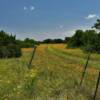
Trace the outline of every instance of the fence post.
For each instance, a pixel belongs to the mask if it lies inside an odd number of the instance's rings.
[[[80,87],[82,85],[86,71],[88,65],[88,61],[89,63],[91,53],[89,53],[85,66],[83,70],[81,79],[80,83]]]
[[[94,93],[93,100],[96,100],[96,97],[98,90],[100,78],[100,70],[99,73],[96,85],[95,92]]]
[[[31,69],[32,61],[34,57],[36,50],[37,46],[34,46],[34,50],[33,50],[31,58],[28,65],[28,68]]]

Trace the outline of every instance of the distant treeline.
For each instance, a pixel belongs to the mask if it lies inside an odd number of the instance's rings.
[[[65,39],[46,39],[39,43],[46,43],[50,44],[61,43],[67,43],[70,39],[70,37],[66,37]]]
[[[20,57],[22,55],[21,48],[35,47],[33,46],[36,44],[38,43],[33,39],[26,38],[25,40],[17,40],[15,35],[14,37],[12,34],[10,35],[3,31],[0,31],[0,58],[5,58]]]
[[[92,29],[94,30],[87,30],[85,31],[81,30],[77,30],[74,35],[70,38],[69,42],[67,43],[68,47],[73,48],[78,48],[76,47],[83,49],[85,51],[93,52],[96,53],[100,53],[100,32],[99,32],[95,31],[98,30],[99,31],[100,29],[100,20],[97,20],[97,21],[92,28],[95,28],[97,30]]]
[[[78,48],[76,47],[83,49],[85,51],[93,52],[98,53],[100,53],[100,32],[97,32],[96,30],[100,31],[100,21],[99,18],[92,28],[95,28],[95,30],[94,29],[92,30],[87,30],[85,31],[81,30],[77,30],[73,36],[71,37],[67,37],[64,39],[46,39],[42,41],[38,41],[38,42],[33,39],[25,38],[27,39],[21,40],[16,39],[16,36],[11,35],[13,34],[10,35],[7,33],[3,31],[0,31],[0,58],[5,58],[20,57],[22,55],[21,48],[27,48],[34,47],[34,45],[44,43],[52,44],[57,43],[67,43],[67,47],[72,48]]]
[[[16,44],[20,46],[22,48],[30,48],[34,47],[34,45],[38,44],[38,41],[36,41],[33,39],[27,38],[23,40],[16,40]]]

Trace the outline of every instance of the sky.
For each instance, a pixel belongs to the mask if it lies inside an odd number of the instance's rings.
[[[47,38],[64,38],[67,36],[71,36],[73,35],[75,30],[80,29],[87,30],[85,29],[90,29],[99,17],[100,15],[100,0],[0,0],[0,30],[3,30],[11,34],[11,33],[15,35],[16,33],[16,37],[20,39],[23,39],[27,37],[36,39],[37,40],[43,40]]]

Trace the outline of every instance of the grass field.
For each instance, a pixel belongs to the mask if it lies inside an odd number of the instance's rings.
[[[24,55],[20,58],[12,59],[5,59],[0,60],[0,100],[92,100],[93,95],[95,87],[98,74],[98,70],[100,70],[100,55],[98,54],[92,54],[91,57],[85,77],[84,83],[83,83],[82,87],[79,88],[79,84],[81,77],[83,68],[85,64],[87,58],[87,54],[82,52],[80,49],[67,49],[65,44],[52,44],[46,45],[48,44],[42,44],[44,45],[39,45],[36,51],[34,59],[32,63],[32,69],[30,70],[27,69],[27,65],[29,61],[32,54],[32,49],[22,49]],[[96,100],[100,100],[100,86],[99,84],[99,89]]]

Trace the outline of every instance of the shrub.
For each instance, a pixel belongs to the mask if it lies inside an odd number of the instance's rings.
[[[0,46],[0,58],[6,58],[19,57],[22,55],[21,50],[18,46],[14,45],[10,46]]]
[[[8,45],[7,48],[10,53],[11,57],[20,57],[22,55],[21,50],[21,48],[19,46],[15,45]]]
[[[0,58],[6,58],[19,57],[21,56],[21,50],[20,45],[19,47],[16,43],[16,39],[15,36],[9,35],[3,31],[0,31]]]

